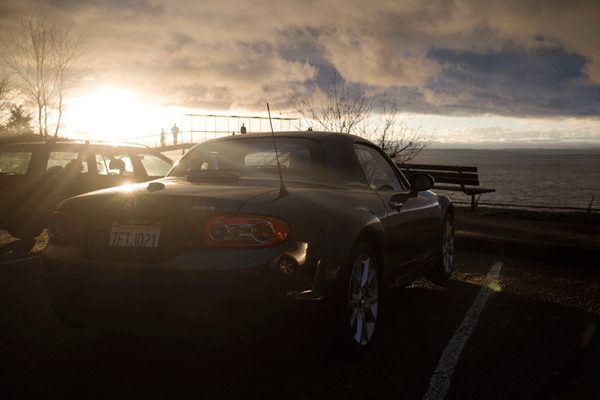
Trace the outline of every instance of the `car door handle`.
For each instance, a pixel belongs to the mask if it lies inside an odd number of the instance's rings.
[[[403,205],[403,203],[391,200],[390,199],[389,204],[390,208],[397,210],[395,211],[400,211],[400,210]]]

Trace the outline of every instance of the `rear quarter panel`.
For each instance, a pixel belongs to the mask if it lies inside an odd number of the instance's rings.
[[[259,213],[266,214],[281,218],[290,225],[290,236],[298,240],[326,248],[350,248],[358,237],[361,231],[367,227],[383,236],[384,230],[379,217],[386,212],[378,195],[368,188],[362,190],[337,188],[333,189],[288,188],[289,196],[277,199],[278,193],[273,193],[253,199],[243,204],[240,212]]]

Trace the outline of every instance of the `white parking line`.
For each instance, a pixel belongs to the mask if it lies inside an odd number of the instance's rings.
[[[496,262],[491,268],[486,277],[486,284],[480,291],[475,301],[467,313],[465,318],[457,330],[444,351],[437,367],[431,379],[429,387],[424,397],[424,400],[440,400],[444,399],[449,388],[452,375],[457,364],[459,357],[477,322],[486,302],[492,293],[496,292],[497,285],[495,282],[498,278],[503,262]]]

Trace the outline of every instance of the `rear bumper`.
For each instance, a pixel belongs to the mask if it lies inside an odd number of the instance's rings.
[[[292,241],[283,248],[257,252],[230,251],[210,254],[200,253],[183,253],[174,259],[164,263],[148,264],[103,262],[82,258],[78,248],[49,244],[43,254],[43,282],[51,304],[58,317],[75,323],[104,329],[128,331],[186,331],[206,328],[220,330],[225,326],[247,327],[269,319],[282,317],[298,307],[323,309],[328,291],[334,286],[340,265],[333,265],[343,260],[338,251],[311,248],[306,244]]]

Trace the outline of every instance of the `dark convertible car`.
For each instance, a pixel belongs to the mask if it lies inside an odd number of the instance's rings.
[[[348,352],[361,354],[369,347],[377,327],[379,302],[384,289],[406,285],[423,274],[434,282],[444,282],[452,273],[454,252],[453,206],[447,197],[428,191],[435,184],[429,175],[414,175],[409,182],[380,148],[360,137],[345,134],[317,132],[282,132],[273,134],[240,135],[207,141],[192,148],[163,179],[85,194],[62,201],[49,223],[50,242],[43,252],[43,274],[45,287],[57,317],[75,323],[109,329],[157,325],[167,328],[193,320],[201,326],[247,326],[294,306],[325,304],[333,334]]]

